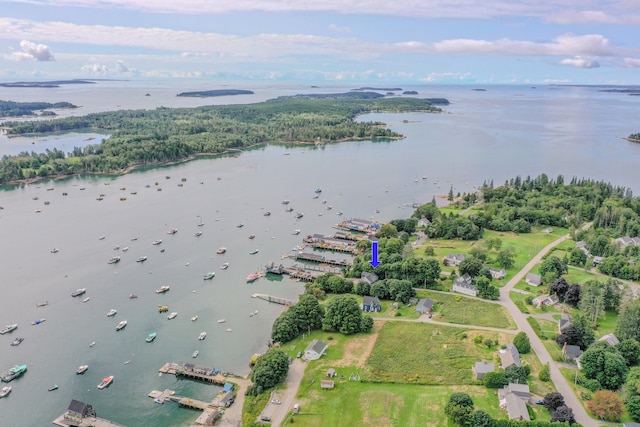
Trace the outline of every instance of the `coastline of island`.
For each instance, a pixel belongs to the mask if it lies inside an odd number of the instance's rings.
[[[219,89],[217,90],[210,90],[198,91],[182,92],[177,94],[176,96],[181,97],[213,97],[226,96],[243,95],[247,95],[254,94],[254,92],[250,90],[228,89]]]

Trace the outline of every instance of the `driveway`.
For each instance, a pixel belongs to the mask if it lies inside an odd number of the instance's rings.
[[[289,368],[288,374],[285,380],[285,389],[274,391],[271,395],[270,400],[261,413],[256,421],[260,422],[261,417],[265,416],[270,417],[272,426],[280,426],[292,411],[295,403],[295,399],[305,370],[306,364],[302,359],[294,359]],[[270,402],[274,399],[280,400],[282,404],[275,404]]]
[[[229,378],[231,382],[235,382],[238,386],[236,393],[234,404],[230,407],[226,408],[219,424],[219,426],[230,427],[242,427],[242,410],[244,403],[246,390],[251,385],[251,381],[247,379],[237,378]]]

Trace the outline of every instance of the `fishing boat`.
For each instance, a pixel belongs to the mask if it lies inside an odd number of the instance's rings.
[[[225,253],[227,249],[225,247],[221,247],[215,252],[218,254],[223,254]]]
[[[169,308],[167,307],[169,306],[163,305],[158,305],[158,310],[160,313],[167,312]]]
[[[18,337],[16,337],[11,343],[10,345],[13,346],[17,346],[21,344],[24,340],[24,338]]]
[[[106,235],[103,235],[99,237],[99,240],[104,240],[106,237]]]
[[[175,234],[179,231],[178,230],[177,228],[172,228],[166,232],[168,233],[167,234]]]
[[[287,207],[289,208],[285,209],[286,212],[292,212],[294,209],[291,207]]]
[[[114,264],[119,262],[121,258],[119,256],[116,256],[109,258],[107,262],[109,264]]]
[[[228,262],[223,264],[222,264],[220,268],[223,270],[225,270],[229,267],[229,263]]]
[[[90,297],[87,297],[83,299],[82,302],[85,303],[89,301],[90,301]]]
[[[299,229],[295,229],[292,233],[293,235],[297,235],[300,234],[301,230]]]
[[[11,325],[6,325],[1,331],[0,329],[0,334],[4,334],[9,333],[17,329],[18,325],[16,324],[9,324]]]
[[[7,396],[11,392],[12,388],[11,386],[4,386],[0,391],[0,398],[3,398]]]
[[[130,299],[134,299],[138,298],[137,294],[131,293],[129,296]]]
[[[33,325],[38,325],[42,323],[47,320],[44,318],[40,319],[37,319],[30,323]]]
[[[197,232],[193,235],[196,237],[200,237],[203,233],[200,231]]]
[[[259,251],[259,249],[255,249],[250,252],[249,253],[249,254],[254,255],[258,253]]]
[[[48,306],[48,301],[41,301],[36,303],[36,307],[41,307]]]
[[[111,317],[116,315],[114,314],[117,314],[117,310],[116,309],[112,309],[107,312],[107,317]]]
[[[85,373],[88,369],[89,366],[87,365],[80,365],[76,371],[76,374],[80,375]]]
[[[203,279],[206,280],[211,280],[214,276],[215,278],[215,273],[213,272],[209,272],[205,275],[204,275]]]
[[[245,225],[243,223],[241,223],[235,226],[238,228],[241,228]]]
[[[226,321],[226,319],[220,319],[216,321],[219,323],[225,323]]]
[[[164,285],[154,291],[158,294],[164,293],[170,290],[170,286],[166,285]]]
[[[258,279],[259,277],[260,276],[256,273],[251,273],[246,277],[246,281],[250,283]]]
[[[97,387],[100,389],[103,389],[107,387],[113,382],[114,376],[108,376],[110,377],[105,377],[102,381]]]
[[[271,214],[271,212],[269,211],[266,212],[262,215],[266,216],[270,216]]]
[[[254,239],[256,236],[255,234],[251,234],[247,237],[250,239]]]
[[[123,253],[124,252],[129,251],[127,250],[129,249],[127,245],[126,247],[122,248]]]
[[[297,212],[295,216],[298,219],[303,217],[304,215],[303,213],[299,212]]]
[[[55,384],[55,385],[49,388],[48,391],[50,392],[58,389],[59,388],[57,384]]]
[[[192,358],[196,358],[198,356],[199,352],[198,350],[197,350],[193,352],[192,357]]]
[[[94,341],[90,343],[89,346],[90,347],[94,347],[96,344],[96,342]]]
[[[162,242],[162,240],[158,239],[159,240],[154,240],[152,243],[152,245],[160,245]]]
[[[281,202],[281,203],[285,205],[289,204],[290,203],[288,199],[287,201],[286,199]]]
[[[54,254],[59,252],[60,251],[56,248],[52,248],[50,252]]]
[[[198,340],[204,340],[206,338],[207,334],[206,332],[201,332],[198,338]]]
[[[173,312],[168,315],[167,319],[170,320],[174,319],[178,314],[177,312]]]
[[[135,261],[141,263],[147,260],[149,258],[146,256],[142,256],[140,257]]]
[[[0,375],[0,379],[4,382],[9,382],[19,377],[25,373],[27,369],[27,365],[15,365],[15,366],[6,371],[1,374]]]
[[[195,316],[192,316],[191,320],[192,322],[198,320],[198,316],[197,315],[193,315]]]
[[[314,192],[318,194],[322,192],[321,188],[318,187]]]
[[[80,288],[73,292],[72,292],[71,296],[73,297],[77,297],[83,295],[85,292],[86,294],[86,288]]]
[[[119,323],[116,327],[116,331],[119,331],[123,329],[127,326],[127,322],[128,321],[124,320],[120,322]]]
[[[153,332],[149,334],[145,340],[148,343],[153,342],[155,339],[157,335],[157,333],[155,332]]]

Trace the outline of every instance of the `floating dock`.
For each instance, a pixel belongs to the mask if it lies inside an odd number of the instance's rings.
[[[183,365],[175,363],[165,363],[159,370],[160,373],[167,374],[171,374],[176,376],[210,383],[222,386],[227,382],[226,377],[216,369],[214,368],[187,363]]]
[[[257,293],[252,295],[252,298],[257,298],[262,299],[266,301],[275,303],[288,306],[295,304],[295,301],[290,300],[265,294],[259,294]]]
[[[193,424],[200,425],[213,425],[220,416],[220,412],[212,402],[211,403],[181,396],[175,396],[175,391],[166,389],[163,391],[154,390],[150,392],[148,396],[152,398],[159,403],[163,403],[167,401],[172,401],[183,407],[203,411]]]
[[[165,391],[161,391],[155,390],[151,391],[148,396],[158,403],[163,403],[169,400],[170,400],[171,396],[175,395],[175,391],[167,389],[163,390]]]

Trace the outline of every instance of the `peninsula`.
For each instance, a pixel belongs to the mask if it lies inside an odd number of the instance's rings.
[[[254,92],[249,90],[227,89],[220,89],[218,90],[194,91],[186,92],[182,92],[176,95],[180,97],[217,97],[222,96],[243,95],[254,94]]]
[[[50,103],[44,102],[17,102],[0,100],[0,117],[15,117],[36,115],[36,111],[40,111],[42,115],[52,116],[56,114],[51,111],[42,111],[48,109],[55,108],[59,109],[64,108],[77,108],[77,106],[67,102]]]

